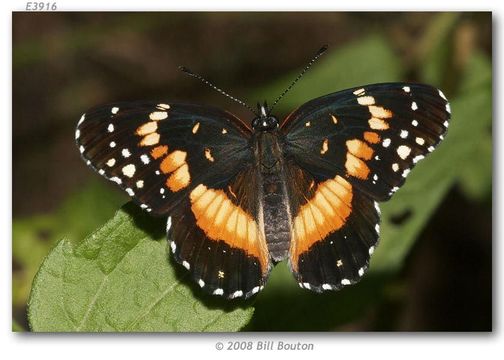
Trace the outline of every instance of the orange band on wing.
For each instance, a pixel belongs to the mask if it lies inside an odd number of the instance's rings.
[[[191,209],[196,219],[198,227],[203,230],[207,237],[216,241],[221,240],[227,243],[229,246],[243,250],[248,254],[259,259],[263,271],[267,271],[267,250],[264,235],[261,231],[256,221],[240,207],[233,204],[224,191],[220,190],[209,189],[205,185],[201,184],[194,188],[190,194]]]
[[[338,230],[344,225],[352,210],[351,204],[353,195],[350,183],[340,176],[336,177],[319,184],[313,196],[307,203],[300,207],[299,211],[293,222],[293,237],[290,250],[291,258],[291,262],[295,271],[297,271],[297,261],[300,255],[307,250],[315,243],[324,239],[331,233]]]

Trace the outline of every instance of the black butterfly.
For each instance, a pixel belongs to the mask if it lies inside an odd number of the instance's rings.
[[[377,201],[386,201],[403,183],[410,170],[442,140],[448,126],[450,107],[442,92],[428,85],[401,83],[385,83],[358,87],[330,94],[307,102],[280,123],[265,103],[258,106],[258,114],[249,125],[228,112],[208,106],[190,104],[150,102],[117,103],[97,108],[82,115],[76,130],[77,145],[84,160],[99,173],[125,190],[141,208],[155,215],[167,216],[167,233],[176,261],[184,266],[202,288],[211,293],[229,298],[250,297],[262,289],[274,264],[286,258],[300,286],[314,291],[335,290],[358,281],[364,274],[379,237],[380,210]],[[324,47],[276,102],[285,94],[325,49]],[[207,81],[185,69],[191,75]]]

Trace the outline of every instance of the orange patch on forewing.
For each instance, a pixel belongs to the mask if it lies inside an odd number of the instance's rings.
[[[141,146],[150,146],[158,144],[159,140],[160,140],[160,136],[158,133],[154,132],[155,133],[151,133],[143,137],[139,144]]]
[[[372,148],[368,146],[365,142],[357,139],[354,139],[346,141],[346,145],[349,152],[357,157],[358,157],[365,160],[370,160],[374,152]]]
[[[306,251],[315,243],[324,239],[331,233],[338,230],[344,225],[352,210],[351,204],[353,195],[351,186],[346,180],[339,176],[319,184],[312,198],[307,203],[300,207],[299,211],[293,221],[293,237],[290,250],[291,262],[295,270],[297,270],[297,262],[299,255]]]
[[[324,139],[321,150],[320,149],[320,154],[323,155],[328,151],[328,143],[329,143],[328,139]]]
[[[154,121],[157,121],[166,119],[168,116],[167,112],[165,111],[157,111],[149,114],[149,118]]]
[[[155,159],[157,159],[167,154],[168,150],[168,146],[164,145],[163,145],[155,147],[151,151],[151,156]]]
[[[207,148],[205,150],[205,156],[208,161],[213,162],[214,162],[215,159],[214,158],[211,153],[211,150]]]
[[[392,117],[392,111],[391,111],[379,106],[375,106],[371,105],[372,106],[368,106],[368,108],[372,116],[375,117],[383,119]]]
[[[380,137],[377,133],[373,132],[364,132],[364,138],[367,142],[371,144],[375,144],[379,142],[380,141]]]
[[[160,165],[160,168],[162,172],[166,174],[174,171],[178,168],[185,164],[185,161],[187,154],[186,152],[178,150],[174,151],[164,158]]]
[[[378,130],[385,130],[389,128],[389,126],[387,122],[383,120],[378,118],[373,117],[368,120],[368,123],[371,129]]]
[[[136,133],[137,135],[142,136],[152,133],[156,131],[158,126],[156,121],[151,121],[146,123],[145,123],[138,128],[137,127]]]
[[[349,152],[347,152],[345,166],[347,173],[352,176],[363,180],[367,179],[369,174],[370,170],[363,160],[355,156]]]
[[[191,209],[196,219],[196,222],[199,228],[204,231],[206,236],[211,239],[217,241],[222,240],[232,247],[241,249],[249,255],[253,256],[259,259],[264,272],[267,268],[267,248],[263,233],[261,232],[257,223],[250,214],[246,213],[242,208],[233,204],[224,191],[220,190],[209,189],[205,185],[200,184],[190,193]]]
[[[172,173],[166,182],[167,187],[173,192],[178,191],[186,187],[190,184],[190,177],[188,165],[184,164]]]

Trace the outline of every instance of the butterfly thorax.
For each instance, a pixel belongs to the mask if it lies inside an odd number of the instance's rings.
[[[275,261],[281,261],[287,257],[291,238],[291,216],[289,207],[284,158],[281,148],[281,135],[277,128],[267,131],[263,131],[257,132],[253,139],[256,151],[255,156],[259,180],[258,198],[260,213],[263,221],[265,237],[271,257]]]

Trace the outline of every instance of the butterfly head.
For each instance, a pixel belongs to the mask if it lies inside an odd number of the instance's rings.
[[[252,120],[252,128],[257,131],[270,131],[278,127],[279,125],[277,118],[270,114],[270,110],[266,102],[263,104],[257,104],[258,112],[258,116]]]

